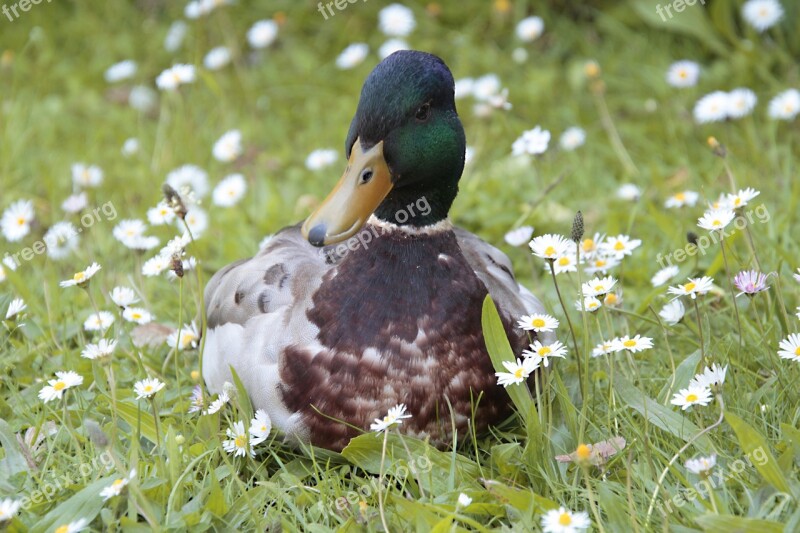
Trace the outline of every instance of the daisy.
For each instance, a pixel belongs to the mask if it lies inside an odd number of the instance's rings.
[[[196,324],[193,322],[190,324],[184,324],[180,331],[180,338],[179,349],[186,349],[187,347],[196,348],[200,337]],[[178,343],[178,330],[169,335],[166,341],[167,345],[174,348]]]
[[[188,25],[182,20],[176,20],[170,26],[164,40],[164,47],[167,52],[176,52],[181,46],[188,30]]]
[[[679,267],[675,265],[671,265],[661,269],[655,273],[651,279],[651,283],[654,287],[658,287],[666,283],[671,279],[676,276],[679,272]]]
[[[14,298],[10,303],[7,310],[5,317],[6,320],[14,319],[28,307],[22,298]]]
[[[601,296],[609,293],[616,284],[618,280],[608,275],[607,277],[601,278],[596,277],[582,284],[582,292],[584,296]]]
[[[702,97],[695,105],[693,112],[694,117],[696,122],[701,124],[722,121],[728,117],[729,101],[728,94],[723,91],[716,91]]]
[[[402,419],[407,419],[412,417],[412,415],[406,413],[407,408],[406,408],[405,404],[399,404],[389,409],[387,415],[382,418],[376,418],[370,427],[370,430],[379,433],[393,426],[402,424]]]
[[[136,74],[137,68],[137,63],[132,60],[125,60],[114,64],[105,71],[104,77],[107,82],[112,83],[131,78]]]
[[[467,494],[463,493],[460,493],[458,499],[457,498],[457,503],[459,507],[464,508],[468,507],[472,502],[472,498],[470,498]]]
[[[277,23],[273,20],[261,20],[253,24],[247,32],[246,36],[248,42],[252,48],[259,49],[263,49],[269,47],[277,38],[279,28]]]
[[[793,275],[794,279],[799,282],[800,282],[800,268],[797,269],[798,273],[794,274]],[[13,267],[12,270],[14,269]]]
[[[465,155],[464,162],[465,166],[469,166],[473,160],[474,158],[475,153],[475,149],[471,146],[467,145],[465,149]]]
[[[724,229],[735,218],[735,214],[732,210],[726,209],[721,210],[711,210],[706,212],[703,216],[698,219],[698,227],[711,231]]]
[[[338,151],[334,149],[318,149],[311,152],[307,157],[305,161],[305,164],[308,169],[314,171],[320,170],[330,166],[336,162],[338,158]]]
[[[565,254],[569,247],[570,241],[566,240],[563,236],[554,234],[545,234],[547,235],[537,236],[530,241],[529,246],[535,256],[548,260],[555,260],[560,256]]]
[[[125,157],[130,157],[138,153],[140,148],[140,144],[138,139],[134,138],[129,138],[124,141],[121,150],[121,154]]]
[[[88,204],[88,197],[85,192],[79,192],[81,193],[74,194],[66,198],[61,205],[62,210],[69,214],[75,214],[86,208]]]
[[[127,307],[123,312],[123,317],[126,321],[131,322],[142,325],[151,322],[152,318],[153,318],[150,312],[144,309],[140,308],[131,307]]]
[[[14,500],[10,498],[7,498],[0,500],[0,523],[11,520],[18,512],[21,506],[22,501],[18,500]]]
[[[539,368],[541,359],[532,357],[526,357],[521,360],[519,358],[515,361],[502,361],[503,365],[509,372],[496,372],[495,374],[498,380],[498,385],[505,387],[516,384],[523,383],[530,375],[534,371]]]
[[[608,254],[618,259],[631,255],[633,250],[637,248],[641,245],[642,241],[638,239],[632,239],[626,235],[620,234],[615,237],[607,237],[606,241],[599,246]]]
[[[122,286],[117,286],[108,294],[114,304],[121,308],[125,308],[134,303],[138,302],[139,300],[135,293],[132,289]]]
[[[523,132],[521,136],[512,144],[512,156],[531,155],[536,155],[544,153],[547,149],[551,136],[550,132],[537,125],[535,128]]]
[[[104,331],[112,325],[114,321],[114,317],[110,312],[104,311],[99,311],[101,312],[91,314],[84,323],[84,329],[87,331]]]
[[[536,368],[542,364],[547,368],[551,357],[556,357],[565,358],[568,349],[559,341],[555,341],[551,344],[543,344],[537,340],[532,344],[530,346],[530,350],[523,350],[522,355],[527,358],[533,358],[536,362]]]
[[[728,93],[728,116],[732,118],[740,118],[746,116],[752,111],[756,104],[757,98],[755,94],[752,90],[745,88],[738,88]]]
[[[203,63],[208,70],[218,70],[230,64],[232,55],[228,47],[222,46],[213,48],[204,56]]]
[[[461,99],[465,97],[473,95],[473,89],[476,81],[472,78],[463,78],[455,80],[454,87],[454,99]]]
[[[378,23],[380,31],[386,35],[394,37],[403,37],[409,35],[414,29],[416,25],[415,19],[412,10],[405,6],[396,3],[383,8],[379,13],[379,21]]]
[[[522,20],[517,24],[515,32],[519,39],[524,42],[532,42],[539,38],[543,34],[544,28],[544,22],[539,16],[531,16]]]
[[[781,358],[793,360],[800,363],[800,334],[795,333],[790,335],[779,343],[779,349],[778,354]]]
[[[620,186],[617,191],[616,194],[619,199],[627,201],[637,201],[641,197],[642,193],[641,189],[636,185],[631,183],[627,183]]]
[[[792,121],[800,112],[800,92],[796,89],[789,89],[778,94],[769,102],[768,109],[768,114],[771,119],[779,120]]]
[[[199,238],[208,226],[208,216],[206,212],[198,207],[194,207],[189,210],[185,216],[184,221],[191,231],[193,238]],[[179,228],[183,229],[183,222],[177,224]]]
[[[698,80],[700,72],[700,66],[695,62],[687,60],[683,60],[672,63],[667,71],[666,78],[668,84],[677,88],[685,88],[695,86]]]
[[[249,430],[251,442],[254,445],[264,442],[268,437],[272,427],[272,423],[268,414],[262,409],[258,409],[255,414],[255,416],[251,421]]]
[[[188,410],[189,413],[201,412],[205,405],[201,387],[197,385],[193,388],[192,395],[190,401],[190,406]]]
[[[17,267],[16,261],[10,256],[6,255],[2,261],[0,261],[0,282],[4,281],[7,277],[6,270],[15,271]]]
[[[127,247],[127,243],[133,242],[135,239],[143,236],[147,228],[146,224],[141,219],[127,219],[119,222],[112,230],[112,235],[120,242]]]
[[[534,228],[530,226],[521,226],[521,227],[511,230],[505,234],[504,239],[510,245],[515,247],[520,246],[530,241]]]
[[[680,392],[675,393],[670,403],[673,405],[680,406],[684,411],[697,404],[704,406],[708,405],[712,399],[712,394],[709,388],[696,386],[689,386],[688,388],[680,390]]]
[[[544,332],[550,332],[555,330],[559,325],[559,321],[555,318],[546,314],[535,314],[531,315],[523,315],[517,322],[519,328],[527,331]]]
[[[225,177],[215,188],[212,193],[212,200],[215,205],[226,207],[230,207],[236,205],[243,197],[247,189],[247,185],[243,174],[232,174]]]
[[[176,64],[162,72],[156,79],[156,84],[159,89],[165,91],[176,91],[180,85],[194,82],[196,77],[195,66],[187,64]]]
[[[541,520],[541,525],[544,533],[575,533],[581,530],[585,530],[589,528],[591,524],[587,512],[573,512],[563,507],[557,508],[546,512]]]
[[[223,441],[222,445],[224,450],[229,453],[234,455],[234,457],[243,457],[249,453],[251,457],[255,456],[254,450],[248,444],[248,435],[244,428],[244,421],[238,421],[225,431],[228,439]]]
[[[92,360],[98,359],[112,355],[117,345],[117,340],[101,339],[95,344],[90,343],[86,345],[81,353],[81,357]]]
[[[61,372],[56,372],[56,379],[48,380],[48,384],[39,391],[38,397],[46,403],[56,399],[61,399],[67,389],[83,384],[83,380],[82,376],[73,371],[63,371]]]
[[[362,63],[366,57],[369,51],[369,46],[365,43],[353,43],[344,49],[336,59],[336,65],[339,69],[344,70],[352,69]]]
[[[566,151],[572,151],[584,144],[586,136],[585,131],[579,127],[570,127],[562,133],[559,139],[559,146]]]
[[[470,94],[478,101],[486,101],[501,91],[501,83],[499,78],[495,73],[490,73],[476,79],[472,82]]]
[[[610,292],[605,295],[603,299],[603,304],[607,306],[613,307],[621,305],[622,301],[623,301],[622,297],[622,293],[621,289],[618,293],[614,292]]]
[[[171,257],[164,256],[159,254],[145,262],[142,267],[142,273],[144,276],[151,277],[159,275],[169,268],[170,268],[172,262]]]
[[[742,7],[742,16],[746,22],[759,32],[763,32],[773,26],[783,17],[784,11],[782,5],[776,0],[748,0]]]
[[[659,315],[668,325],[673,326],[680,322],[683,318],[685,314],[685,307],[679,299],[675,299],[663,306],[659,314]]]
[[[166,201],[162,201],[155,207],[148,209],[147,214],[148,221],[153,225],[162,225],[172,223],[175,217],[175,213],[173,209],[167,205]]]
[[[169,240],[165,246],[160,250],[159,254],[166,257],[170,257],[175,255],[182,256],[186,248],[191,242],[191,238],[188,233],[184,232],[184,233]]]
[[[605,234],[595,233],[593,237],[584,239],[581,241],[580,246],[581,256],[585,258],[591,258],[598,254],[600,250],[599,244],[605,239]]]
[[[632,338],[627,335],[614,340],[613,342],[614,350],[618,352],[626,350],[636,353],[653,348],[652,339],[647,337],[643,337],[638,334]]]
[[[696,192],[687,190],[675,194],[666,200],[664,204],[665,208],[677,208],[687,206],[694,207],[700,195]]]
[[[54,529],[54,533],[76,533],[83,530],[88,526],[89,522],[86,518],[83,518],[64,524],[59,525]]]
[[[214,158],[221,162],[231,162],[241,155],[242,149],[241,140],[242,136],[240,130],[230,130],[222,135],[215,143],[212,150],[212,154]]]
[[[599,273],[606,274],[610,269],[619,265],[620,261],[614,256],[610,256],[603,254],[598,254],[597,256],[593,255],[587,262],[587,266],[585,270],[587,274],[595,274]]]
[[[592,357],[599,357],[603,355],[607,355],[615,352],[614,345],[614,339],[609,341],[604,341],[596,346],[595,347],[592,352]]]
[[[743,190],[740,189],[736,194],[727,194],[727,204],[734,209],[745,206],[752,200],[760,194],[760,192],[752,188],[747,188]]]
[[[378,49],[378,54],[381,59],[384,59],[390,55],[398,51],[411,49],[407,42],[401,39],[397,38],[387,39]]]
[[[173,170],[167,174],[166,183],[178,192],[185,196],[191,198],[191,194],[187,194],[187,187],[189,192],[200,198],[204,197],[209,191],[208,176],[204,170],[196,165],[187,164]]]
[[[0,221],[0,228],[6,240],[10,242],[18,242],[30,232],[30,226],[34,219],[34,215],[33,203],[28,200],[20,200],[13,203],[4,211]]]
[[[575,305],[576,310],[581,311],[594,312],[598,310],[602,307],[603,303],[597,298],[593,296],[587,296],[582,300],[576,300]]]
[[[134,468],[127,477],[118,478],[110,485],[101,490],[99,494],[104,500],[104,501],[116,496],[119,496],[130,481],[134,479],[136,475],[136,471]]]
[[[93,263],[84,270],[74,274],[72,279],[62,281],[58,284],[64,288],[74,286],[84,287],[89,281],[102,267],[98,263]]]
[[[72,178],[75,185],[79,187],[96,187],[102,184],[104,177],[103,171],[97,165],[87,165],[83,163],[74,163],[71,167]]]
[[[713,285],[713,278],[705,276],[700,278],[689,278],[688,282],[682,285],[668,288],[668,294],[673,294],[677,296],[689,296],[694,300],[698,294],[703,295],[709,292]]]
[[[695,375],[689,383],[689,387],[704,387],[708,388],[712,386],[720,386],[724,383],[728,366],[720,367],[715,363],[710,367],[706,367],[702,373]]]
[[[712,454],[708,457],[700,457],[687,460],[685,464],[686,469],[690,472],[700,475],[707,473],[716,466],[716,454]]]
[[[751,296],[759,292],[766,291],[769,287],[766,282],[768,277],[764,274],[754,270],[752,271],[743,271],[738,273],[734,278],[733,282],[736,288],[741,291],[736,296],[744,294]]]
[[[138,399],[150,398],[165,387],[165,383],[161,382],[158,378],[148,378],[138,381],[134,385],[134,391],[136,394]]]
[[[209,408],[202,414],[209,415],[216,414],[229,403],[230,399],[229,395],[224,391],[219,394],[217,398],[210,403]]]
[[[566,272],[577,272],[577,258],[575,250],[576,247],[574,243],[570,243],[571,250],[568,250],[565,254],[559,256],[552,262],[546,262],[544,268],[549,272],[551,268],[554,270],[556,275]]]

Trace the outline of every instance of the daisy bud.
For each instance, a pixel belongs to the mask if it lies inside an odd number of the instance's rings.
[[[109,442],[108,436],[107,436],[98,423],[91,419],[86,419],[84,422],[84,426],[91,441],[99,448],[104,448],[108,446]]]
[[[198,381],[200,377],[200,375],[199,371],[195,370],[192,370],[190,375],[193,381]]]
[[[573,222],[571,236],[572,241],[576,243],[581,242],[584,234],[584,222],[582,212],[578,211],[575,216]]]
[[[696,246],[698,245],[698,236],[696,233],[690,231],[689,233],[688,231],[686,237],[688,242],[689,243]]]
[[[713,154],[721,158],[725,158],[727,153],[725,146],[720,143],[715,137],[711,136],[707,139],[707,144],[711,149]]]
[[[173,210],[177,216],[183,220],[187,213],[187,209],[180,196],[176,190],[169,185],[165,183],[162,188],[166,202]]]

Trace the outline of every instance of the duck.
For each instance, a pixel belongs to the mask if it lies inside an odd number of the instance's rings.
[[[377,64],[365,80],[345,141],[346,167],[338,183],[304,222],[279,230],[255,256],[226,265],[209,280],[205,289],[207,331],[202,357],[202,376],[210,393],[221,393],[235,370],[255,409],[263,409],[286,440],[339,451],[394,406],[404,404],[409,415],[398,428],[404,433],[444,447],[453,440],[501,423],[512,413],[507,392],[498,385],[482,332],[482,304],[488,293],[493,299],[517,358],[532,339],[514,323],[522,315],[544,312],[544,307],[532,293],[516,281],[509,258],[497,248],[450,222],[449,215],[465,165],[466,136],[455,106],[453,75],[442,59],[425,51],[397,51]]]

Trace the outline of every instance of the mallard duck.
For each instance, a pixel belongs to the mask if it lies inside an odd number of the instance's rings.
[[[520,355],[529,337],[513,326],[520,315],[544,311],[540,302],[514,279],[509,259],[499,250],[450,222],[447,215],[456,196],[465,161],[465,134],[454,103],[454,80],[446,64],[437,56],[418,51],[399,51],[382,60],[367,77],[345,143],[348,165],[336,187],[304,223],[280,230],[255,257],[230,264],[215,274],[205,289],[208,328],[203,357],[203,376],[210,391],[219,393],[235,368],[255,408],[263,408],[287,438],[338,451],[396,404],[405,404],[411,417],[403,421],[401,431],[440,444],[451,442],[453,425],[460,434],[465,434],[473,414],[477,432],[503,420],[510,412],[507,392],[498,386],[481,329],[482,303],[488,291],[497,305],[515,353]]]

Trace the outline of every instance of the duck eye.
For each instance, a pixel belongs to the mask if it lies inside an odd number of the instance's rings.
[[[423,122],[429,118],[430,114],[431,107],[429,103],[424,103],[416,112],[415,117],[418,121]]]
[[[373,177],[373,173],[372,169],[364,169],[361,173],[359,177],[359,184],[365,184],[369,182],[372,178]]]

